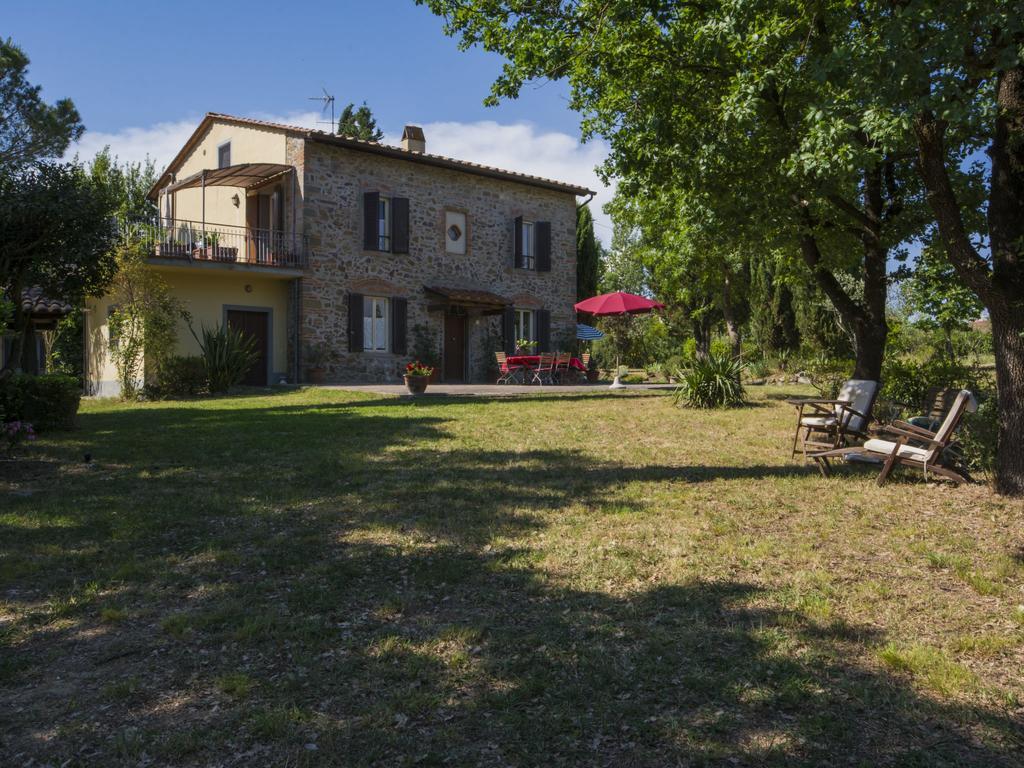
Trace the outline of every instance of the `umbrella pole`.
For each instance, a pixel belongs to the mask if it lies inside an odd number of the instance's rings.
[[[622,389],[627,387],[620,380],[620,360],[617,354],[616,361],[616,366],[614,379],[609,388],[612,389]]]

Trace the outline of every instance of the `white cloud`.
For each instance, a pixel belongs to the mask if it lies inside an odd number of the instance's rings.
[[[598,238],[608,245],[611,239],[611,221],[600,208],[613,197],[614,187],[604,187],[594,169],[607,155],[607,146],[602,140],[583,145],[575,137],[563,132],[542,132],[529,123],[502,124],[492,121],[471,122],[439,122],[424,124],[428,152],[581,185],[598,192],[591,204]],[[107,145],[121,161],[139,162],[149,157],[155,161],[158,170],[162,170],[181,147],[201,120],[201,114],[176,121],[159,123],[146,127],[128,127],[116,132],[88,132],[69,149],[68,157],[78,154],[82,160],[88,160]],[[257,119],[312,128],[324,128],[320,114],[313,111],[283,115],[251,114]],[[400,134],[387,133],[385,143],[400,144]]]

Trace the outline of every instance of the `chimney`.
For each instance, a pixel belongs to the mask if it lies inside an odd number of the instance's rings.
[[[413,125],[406,125],[403,131],[402,138],[402,148],[407,152],[425,153],[426,145],[424,133],[421,127]]]

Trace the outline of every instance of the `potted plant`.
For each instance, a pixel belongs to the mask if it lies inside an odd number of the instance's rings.
[[[516,355],[530,355],[534,354],[534,350],[537,346],[539,342],[525,339],[517,339],[515,343],[516,347]]]
[[[586,373],[586,378],[588,383],[595,383],[599,380],[600,372],[595,358],[592,354],[588,361]]]
[[[407,388],[411,394],[416,395],[424,393],[430,378],[434,371],[432,367],[422,364],[419,360],[407,364],[403,378]]]
[[[330,348],[326,343],[321,341],[307,346],[305,356],[307,363],[307,377],[310,383],[316,385],[323,384],[326,377],[326,366],[334,357]]]
[[[440,355],[438,339],[425,324],[419,323],[412,327],[413,339],[410,352],[414,359],[431,369],[430,383],[436,382],[440,365]]]

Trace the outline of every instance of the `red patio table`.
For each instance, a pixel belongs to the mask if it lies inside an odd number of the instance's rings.
[[[519,365],[528,368],[535,368],[539,365],[540,355],[511,355],[507,357],[507,362],[509,366]],[[586,372],[586,368],[580,359],[572,357],[568,366],[582,372]]]

